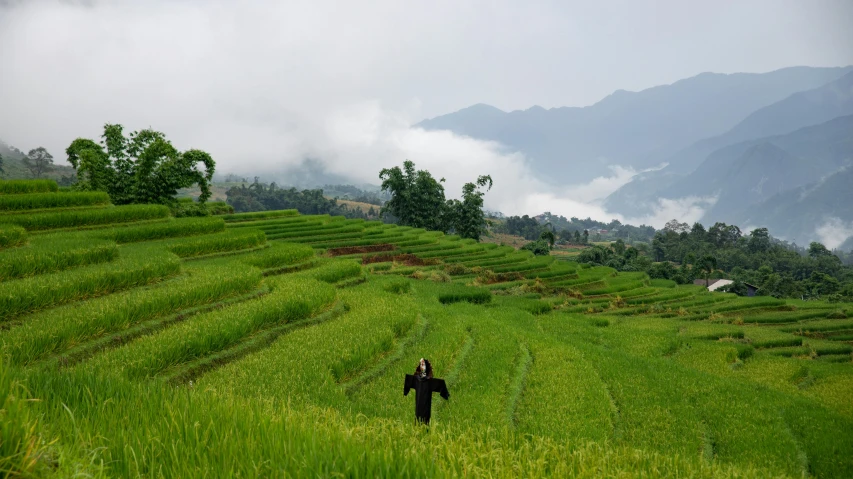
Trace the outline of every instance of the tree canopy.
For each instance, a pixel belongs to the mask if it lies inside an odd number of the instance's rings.
[[[114,204],[147,203],[173,204],[178,189],[198,184],[201,191],[198,201],[203,204],[211,195],[210,184],[215,168],[215,162],[208,153],[194,148],[180,153],[166,138],[165,134],[151,129],[132,132],[125,137],[121,124],[105,124],[101,144],[89,139],[77,138],[66,150],[69,163],[77,170],[78,181],[75,187],[82,190],[107,191]]]
[[[464,238],[479,240],[487,225],[483,211],[483,197],[485,193],[481,188],[491,189],[493,182],[489,175],[478,176],[476,182],[466,183],[462,189],[462,200],[446,200],[443,184],[444,179],[436,180],[427,170],[416,170],[413,161],[405,160],[402,169],[398,166],[382,169],[378,177],[382,180],[381,191],[390,193],[391,197],[382,207],[382,214],[393,216],[401,225],[455,233]]]
[[[41,178],[48,173],[54,171],[53,156],[43,147],[39,147],[29,151],[22,161],[23,166],[27,169],[33,178]]]

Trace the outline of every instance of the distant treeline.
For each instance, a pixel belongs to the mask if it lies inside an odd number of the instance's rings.
[[[683,285],[701,278],[727,278],[736,281],[727,289],[745,295],[747,283],[758,287],[757,294],[785,298],[828,299],[832,301],[853,301],[853,266],[843,264],[850,256],[835,254],[820,243],[814,242],[807,248],[800,248],[773,239],[766,228],[757,228],[745,236],[737,226],[718,223],[707,229],[698,222],[689,228],[685,223],[670,222],[667,227],[655,234],[650,245],[642,243],[630,248],[620,240],[609,247],[594,246],[581,252],[577,261],[593,264],[609,266],[621,271],[646,271],[651,278],[671,279]]]
[[[507,217],[493,228],[495,232],[521,236],[531,241],[539,239],[542,232],[547,229],[553,231],[558,243],[579,244],[584,244],[590,241],[599,241],[620,239],[630,243],[641,241],[646,242],[651,241],[655,234],[655,227],[645,225],[637,226],[623,224],[615,219],[608,223],[597,221],[590,218],[580,219],[574,217],[570,219],[547,212],[537,217],[523,216],[513,216]]]
[[[337,200],[326,198],[323,189],[310,189],[298,190],[294,188],[280,188],[274,182],[267,185],[255,178],[254,182],[248,185],[235,186],[230,188],[226,191],[226,201],[237,212],[250,212],[271,210],[296,209],[302,214],[326,214],[344,216],[348,218],[379,219],[379,207],[369,209],[365,212],[356,208],[349,208],[343,204],[338,204]]]
[[[325,195],[335,198],[381,206],[392,197],[389,193],[381,191],[367,191],[352,185],[335,185],[327,184],[322,187]]]

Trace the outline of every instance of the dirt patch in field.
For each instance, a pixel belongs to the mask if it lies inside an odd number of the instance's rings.
[[[424,259],[420,258],[413,254],[402,254],[394,255],[388,254],[384,255],[366,256],[362,258],[362,264],[366,264],[388,262],[393,262],[397,264],[401,264],[407,266],[426,266],[439,264],[439,260],[431,258]]]
[[[358,254],[378,252],[391,251],[395,249],[395,246],[391,244],[379,244],[375,245],[358,246],[334,248],[329,249],[325,252],[330,256],[337,256],[353,254]]]

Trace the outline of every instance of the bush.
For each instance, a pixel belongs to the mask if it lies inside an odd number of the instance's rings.
[[[15,224],[31,231],[76,227],[91,226],[164,218],[168,217],[170,213],[168,207],[161,205],[126,205],[94,210],[69,211],[40,213],[28,215],[0,216],[0,223]]]
[[[102,205],[106,205],[110,204],[110,198],[105,192],[70,192],[68,193],[33,193],[9,195],[0,195],[0,211],[14,211],[47,208],[55,208],[85,206]]]

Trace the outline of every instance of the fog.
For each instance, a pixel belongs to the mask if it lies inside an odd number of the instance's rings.
[[[448,196],[457,196],[463,183],[489,173],[496,184],[486,197],[487,208],[510,214],[555,214],[661,225],[669,219],[696,221],[708,199],[662,200],[656,213],[648,218],[624,218],[606,212],[598,202],[637,173],[629,168],[613,167],[610,176],[553,190],[533,175],[525,157],[498,144],[410,127],[420,120],[482,102],[504,109],[590,105],[617,89],[639,90],[704,72],[768,71],[791,65],[837,65],[849,63],[849,31],[837,11],[853,9],[845,0],[808,2],[788,0],[681,2],[471,2],[175,1],[92,1],[0,1],[0,139],[23,150],[45,145],[60,161],[65,147],[76,137],[98,138],[104,123],[123,123],[129,130],[151,127],[166,133],[178,149],[199,148],[212,153],[220,171],[250,176],[261,171],[272,179],[308,158],[317,159],[327,171],[363,183],[378,184],[378,170],[410,160],[446,180]]]

